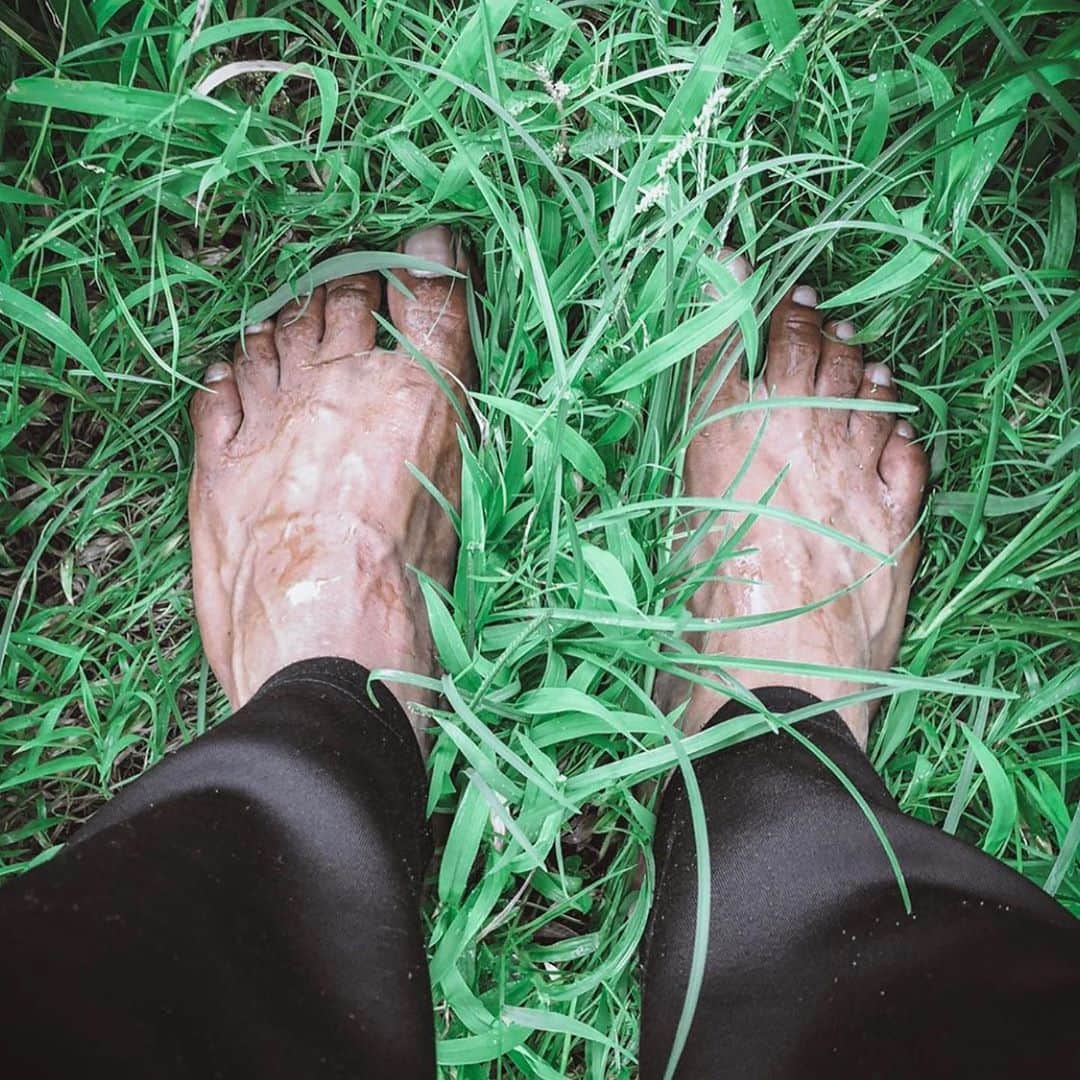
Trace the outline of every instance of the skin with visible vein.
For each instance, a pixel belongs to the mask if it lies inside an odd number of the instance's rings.
[[[781,612],[835,598],[802,614],[735,630],[718,630],[696,635],[700,651],[843,668],[887,669],[896,661],[919,546],[914,531],[929,466],[910,425],[889,412],[795,406],[788,409],[737,412],[705,426],[688,446],[684,476],[687,496],[723,496],[734,484],[733,497],[748,502],[758,501],[786,470],[768,505],[792,511],[896,557],[894,564],[879,563],[849,546],[788,521],[760,516],[740,540],[738,555],[723,562],[714,578],[701,586],[689,601],[693,614],[704,619]],[[716,392],[721,408],[763,398],[850,397],[856,402],[897,400],[890,369],[880,364],[864,365],[860,348],[850,342],[857,328],[847,321],[824,325],[813,288],[793,288],[772,313],[765,371],[752,390],[735,364]],[[709,686],[694,686],[683,722],[688,731],[698,731],[725,699]],[[849,680],[791,674],[783,680],[827,700],[861,689]],[[859,704],[842,707],[841,716],[865,747],[872,708]],[[769,684],[763,672],[733,667],[727,674],[749,689]],[[686,696],[678,680],[665,679],[660,686],[663,703],[670,707]],[[693,550],[694,563],[714,555],[722,535],[715,531]],[[751,270],[745,260],[722,251],[734,276],[745,280]],[[698,369],[704,372],[717,352],[715,342],[698,353]],[[739,527],[741,516],[723,526]]]

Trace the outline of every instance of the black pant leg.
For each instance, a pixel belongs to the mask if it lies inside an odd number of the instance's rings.
[[[698,1006],[676,1076],[688,1080],[722,1077],[754,1078],[1023,1076],[1025,1069],[1054,1068],[1056,1075],[1080,1075],[1080,924],[1041,890],[999,862],[940,831],[901,813],[839,717],[833,713],[798,727],[852,780],[886,830],[910,889],[913,912],[908,916],[886,854],[854,799],[812,753],[788,734],[765,735],[699,761],[694,767],[708,822],[712,901],[706,969]],[[686,991],[693,949],[697,883],[694,840],[685,786],[676,773],[663,799],[656,838],[657,892],[645,952],[641,1080],[664,1077]],[[791,711],[817,701],[803,691],[774,687],[756,693],[775,714]],[[720,722],[746,710],[732,702],[715,719]]]
[[[274,677],[232,719],[160,763],[105,806],[56,858],[0,889],[0,942],[7,1024],[19,1026],[17,1037],[4,1039],[3,1073],[18,1078],[74,1076],[205,1078],[434,1077],[432,1005],[420,924],[419,899],[431,842],[424,816],[425,776],[415,735],[395,699],[380,685],[377,708],[366,697],[367,672],[351,662],[327,659],[294,664]]]

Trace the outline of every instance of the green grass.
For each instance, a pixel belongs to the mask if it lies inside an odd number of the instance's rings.
[[[871,736],[871,756],[904,809],[1000,857],[1080,914],[1080,732],[1077,597],[1077,160],[1080,27],[1069,4],[904,2],[703,4],[679,0],[413,2],[58,0],[36,26],[0,4],[0,385],[5,390],[0,426],[0,874],[15,874],[45,858],[115,789],[227,714],[193,631],[184,494],[190,459],[187,382],[228,351],[246,312],[329,256],[390,247],[401,233],[437,220],[469,231],[487,283],[476,299],[481,423],[466,438],[460,569],[450,593],[428,595],[447,680],[431,767],[430,808],[455,816],[426,910],[444,1076],[632,1077],[639,1026],[635,955],[649,905],[652,797],[639,782],[764,729],[760,717],[680,742],[649,700],[655,675],[675,667],[689,584],[670,544],[692,506],[679,496],[680,455],[698,417],[683,391],[687,337],[672,332],[702,312],[701,285],[718,281],[746,334],[792,282],[808,280],[859,320],[870,358],[890,361],[932,457],[935,492],[893,698]],[[708,255],[723,240],[747,252],[762,273],[736,294]],[[245,71],[198,97],[193,88],[236,61],[289,65],[286,71]]]

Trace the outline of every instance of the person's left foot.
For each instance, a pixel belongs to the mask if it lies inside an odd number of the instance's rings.
[[[405,351],[388,352],[375,346],[382,281],[376,273],[337,280],[248,331],[231,364],[213,364],[191,406],[197,449],[189,496],[196,615],[210,665],[237,709],[273,674],[293,661],[324,656],[349,657],[365,666],[433,675],[436,662],[413,566],[445,584],[451,578],[457,544],[451,521],[405,467],[408,461],[430,478],[453,504],[457,502],[461,467],[454,407],[426,370]],[[424,273],[397,275],[413,296],[391,287],[387,297],[393,323],[413,348],[446,371],[449,383],[470,384],[473,366],[462,278]],[[405,253],[464,272],[469,265],[448,229],[436,226],[408,238]],[[399,700],[429,701],[427,694],[397,686]]]
[[[844,677],[844,670],[887,670],[896,660],[919,549],[916,527],[929,464],[910,424],[888,411],[812,405],[816,397],[853,405],[896,402],[898,393],[890,370],[882,364],[865,365],[851,322],[824,323],[815,290],[801,285],[784,297],[771,315],[766,367],[752,390],[735,366],[715,391],[720,416],[697,433],[687,449],[683,486],[688,497],[731,497],[749,505],[766,499],[769,512],[752,518],[728,514],[696,548],[690,560],[698,563],[714,555],[726,529],[745,529],[717,573],[698,588],[687,605],[696,617],[718,620],[718,628],[700,636],[700,652],[732,657],[726,672],[748,690],[780,680],[752,667],[740,668],[738,659],[787,662],[782,682],[831,701],[864,689],[862,679]],[[668,679],[658,687],[665,709],[689,696],[683,730],[696,732],[726,700],[714,687]],[[840,715],[863,747],[877,702],[841,706]],[[734,629],[722,627],[724,620],[788,612],[784,617]],[[748,262],[725,251],[733,277],[743,281],[751,274]],[[715,356],[720,341],[700,350],[699,375]],[[798,673],[800,664],[835,670],[831,676]],[[894,557],[883,562],[867,551]]]

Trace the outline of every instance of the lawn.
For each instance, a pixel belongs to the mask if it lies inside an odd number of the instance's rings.
[[[0,1],[0,598],[0,876],[17,874],[48,857],[112,792],[227,715],[193,629],[184,493],[192,454],[186,400],[206,364],[227,356],[239,326],[326,259],[390,249],[402,233],[436,221],[468,232],[486,283],[474,296],[480,383],[465,444],[459,572],[451,590],[426,592],[446,677],[430,763],[430,810],[453,818],[426,907],[440,1059],[445,1077],[633,1077],[640,1008],[634,959],[651,899],[652,778],[764,729],[765,720],[682,739],[649,700],[656,675],[684,665],[686,566],[671,544],[693,506],[680,495],[681,454],[704,409],[685,391],[690,337],[677,329],[703,312],[702,285],[716,283],[750,344],[775,298],[797,281],[812,283],[858,322],[868,357],[893,364],[907,411],[932,455],[933,486],[907,636],[869,752],[903,809],[1001,858],[1080,915],[1080,671],[1077,624],[1080,293],[1076,247],[1080,23],[1067,2],[814,2],[434,0],[54,0],[46,13]],[[737,291],[710,255],[723,242],[747,253],[761,273]]]

